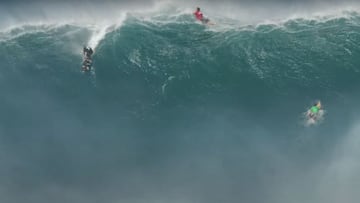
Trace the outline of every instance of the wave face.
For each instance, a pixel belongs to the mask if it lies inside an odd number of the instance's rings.
[[[209,28],[194,22],[190,15],[158,16],[146,21],[129,15],[120,27],[101,32],[102,40],[88,27],[72,25],[54,25],[23,26],[0,33],[0,86],[1,90],[0,139],[1,180],[0,191],[3,202],[141,202],[281,202],[356,202],[360,197],[355,188],[359,188],[359,165],[355,159],[360,152],[354,143],[358,143],[360,133],[357,126],[360,83],[360,16],[356,13],[349,13],[344,17],[317,19],[294,19],[278,24],[263,24],[255,26],[229,27],[218,24]],[[322,100],[326,113],[324,123],[309,128],[303,127],[301,115],[317,99]],[[90,41],[97,45],[94,56],[94,71],[90,74],[81,74],[81,48]]]

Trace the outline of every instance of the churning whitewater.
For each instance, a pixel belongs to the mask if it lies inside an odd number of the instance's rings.
[[[360,35],[360,14],[354,11],[344,11],[337,14],[311,18],[299,17],[277,21],[249,24],[218,15],[208,17],[217,24],[210,26],[203,25],[195,20],[191,9],[172,12],[154,12],[150,14],[123,13],[116,16],[116,23],[93,24],[75,23],[27,23],[0,31],[0,160],[2,164],[0,171],[0,201],[9,203],[22,202],[66,202],[87,203],[92,202],[157,203],[161,202],[178,203],[233,203],[237,202],[260,203],[325,203],[334,202],[358,203],[360,183],[359,145]],[[326,113],[320,125],[304,126],[303,114],[316,100],[321,100]],[[83,45],[95,49],[92,57],[93,67],[90,75],[81,71]]]

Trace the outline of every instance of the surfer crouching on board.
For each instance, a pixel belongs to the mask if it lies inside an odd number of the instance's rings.
[[[209,19],[204,17],[202,12],[201,12],[199,7],[197,7],[195,12],[194,13],[195,16],[197,20],[201,21],[203,24],[210,24],[210,20]]]

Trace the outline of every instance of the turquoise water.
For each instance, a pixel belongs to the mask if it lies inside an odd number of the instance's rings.
[[[0,34],[0,109],[1,195],[6,202],[214,202],[326,202],[334,196],[347,198],[352,203],[359,197],[354,188],[358,188],[359,172],[352,170],[344,177],[344,171],[332,168],[334,162],[342,163],[336,152],[346,139],[352,139],[352,130],[356,125],[359,99],[360,71],[360,15],[351,12],[348,16],[318,20],[295,19],[279,24],[267,24],[225,28],[218,25],[207,27],[194,22],[191,16],[181,15],[170,21],[145,21],[129,16],[122,25],[109,32],[99,41],[93,57],[95,70],[90,74],[81,74],[81,46],[87,44],[94,34],[89,28],[75,25],[63,25],[21,26]],[[327,113],[323,122],[319,126],[304,127],[301,115],[317,99],[321,100]],[[360,168],[346,162],[342,167]],[[327,179],[334,174],[337,178],[333,182]]]

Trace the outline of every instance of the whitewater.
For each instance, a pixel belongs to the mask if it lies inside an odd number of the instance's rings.
[[[354,7],[320,12],[281,12],[272,18],[264,17],[262,9],[252,11],[258,16],[249,18],[250,11],[221,13],[216,10],[222,8],[228,11],[235,11],[237,6],[221,7],[216,3],[202,6],[203,12],[217,25],[205,26],[195,21],[193,15],[194,3],[184,4],[180,7],[168,3],[152,6],[128,5],[127,9],[109,5],[108,10],[92,16],[85,13],[74,14],[70,5],[62,8],[65,16],[58,16],[48,10],[40,15],[36,12],[20,14],[21,6],[1,12],[4,21],[0,23],[0,161],[0,201],[9,203],[30,202],[43,203],[47,202],[162,203],[220,203],[244,202],[253,203],[328,203],[335,202],[354,203],[359,201],[360,177],[360,127],[359,107],[360,67],[360,14]],[[321,100],[326,112],[320,125],[304,126],[303,114],[317,100]],[[91,46],[95,51],[93,56],[94,68],[92,74],[81,73],[82,46]],[[93,5],[85,7],[91,12],[101,9]],[[59,8],[51,3],[50,8]]]

